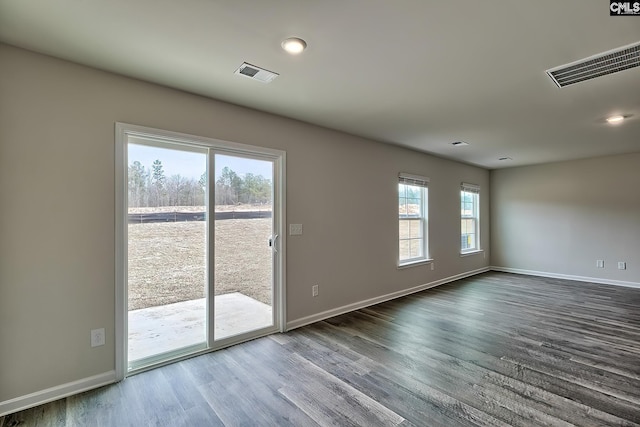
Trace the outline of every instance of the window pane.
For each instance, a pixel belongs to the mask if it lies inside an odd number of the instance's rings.
[[[462,234],[461,237],[461,250],[467,250],[471,248],[470,243],[470,238],[468,234]]]
[[[411,258],[409,250],[409,241],[407,240],[401,240],[399,244],[399,259],[401,260],[405,260]]]
[[[414,238],[422,238],[422,226],[421,228],[422,221],[419,219],[409,220],[409,237]]]
[[[462,215],[465,216],[472,216],[473,214],[473,205],[474,204],[465,202],[465,203],[462,204]]]
[[[417,186],[405,184],[399,184],[398,204],[399,206],[399,261],[411,261],[418,260],[425,257],[425,241],[426,235],[425,221],[426,187]]]
[[[407,188],[406,190],[406,188],[407,186],[403,184],[399,184],[399,196],[402,197],[406,197]]]
[[[408,198],[406,199],[407,203],[407,209],[406,213],[409,215],[414,216],[421,216],[421,201],[420,199],[412,198]]]
[[[476,235],[474,234],[470,234],[467,236],[468,242],[468,247],[471,249],[476,249]]]
[[[461,250],[476,249],[476,227],[475,229],[476,219],[461,219]]]
[[[401,196],[400,198],[399,196],[399,214],[402,215],[406,214],[406,198]]]
[[[463,234],[461,237],[461,249],[464,250],[471,250],[476,249],[476,238],[475,234]]]
[[[410,232],[410,220],[401,219],[400,221],[399,219],[399,237],[401,241],[407,239],[411,237]]]
[[[410,243],[410,247],[411,257],[414,258],[421,257],[423,256],[422,249],[423,245],[422,243],[422,239],[414,239],[409,241]]]

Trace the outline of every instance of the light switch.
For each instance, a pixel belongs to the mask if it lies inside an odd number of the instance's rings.
[[[290,228],[289,233],[291,235],[302,235],[303,233],[303,228],[302,224],[290,224]]]

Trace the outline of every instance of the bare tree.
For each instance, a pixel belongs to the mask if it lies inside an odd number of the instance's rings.
[[[152,166],[152,172],[150,176],[150,190],[151,196],[149,204],[151,206],[155,206],[159,207],[165,205],[165,185],[166,179],[163,168],[162,162],[159,160],[155,160]]]
[[[146,183],[148,173],[147,172],[142,164],[138,161],[134,161],[128,168],[128,203],[130,207],[135,207],[146,206],[147,202],[146,198],[148,194]]]

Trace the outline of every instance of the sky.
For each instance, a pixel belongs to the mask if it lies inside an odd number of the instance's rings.
[[[137,160],[144,166],[146,170],[151,170],[151,166],[155,160],[161,160],[166,177],[177,175],[198,180],[206,169],[206,154],[168,149],[130,143],[128,143],[128,160],[130,165]],[[262,176],[268,179],[272,179],[272,162],[217,154],[215,158],[216,168],[216,180],[220,175],[222,169],[226,166],[241,176],[251,173]]]

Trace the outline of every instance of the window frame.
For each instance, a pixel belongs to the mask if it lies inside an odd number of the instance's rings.
[[[428,188],[429,178],[417,175],[403,173],[398,174],[397,200],[398,204],[398,240],[397,264],[399,268],[423,263],[431,261],[429,257],[428,230]],[[400,213],[400,200],[404,198],[406,206],[407,195],[406,188],[403,195],[401,192],[401,185],[419,187],[419,213],[411,215],[407,213],[403,214]],[[403,238],[400,234],[400,226],[402,221],[417,220],[420,228],[419,237],[413,237]],[[402,243],[411,240],[420,240],[421,255],[407,258],[402,258],[401,247]]]
[[[482,251],[480,237],[480,185],[472,184],[462,182],[460,190],[460,232],[459,236],[460,242],[460,255],[466,255]],[[463,248],[463,236],[475,235],[475,245],[472,247]],[[471,209],[472,213],[468,215],[465,215],[464,205],[467,195],[471,195],[473,205]],[[473,233],[464,233],[463,227],[462,225],[464,220],[472,220],[474,225],[473,228]]]
[[[266,334],[285,331],[287,322],[286,277],[286,239],[276,238],[283,235],[286,222],[286,151],[244,144],[131,124],[115,122],[115,278],[115,378],[119,381],[134,373],[128,369],[128,312],[127,267],[128,213],[127,209],[128,181],[128,148],[129,138],[140,137],[148,141],[169,142],[173,145],[181,145],[199,147],[209,150],[209,162],[218,153],[257,159],[270,160],[274,162],[273,191],[273,211],[272,215],[274,236],[273,256],[273,296],[272,304],[274,324],[272,328],[259,330]],[[253,332],[216,340],[214,334],[214,329],[207,320],[207,348],[175,358],[177,360],[212,351],[247,340]],[[210,279],[207,284],[210,295],[214,295],[213,280],[214,275],[210,275]],[[215,227],[209,227],[208,241],[215,241]],[[215,315],[215,301],[210,297],[209,315]],[[210,206],[215,206],[214,193],[209,191],[208,202]],[[214,272],[214,257],[209,257],[210,262],[209,271]],[[209,180],[213,181],[214,174],[210,174]],[[135,373],[147,369],[143,367]]]

